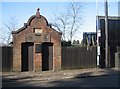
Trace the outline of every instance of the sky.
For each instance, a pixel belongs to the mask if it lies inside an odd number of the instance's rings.
[[[0,19],[1,20],[0,27],[2,23],[6,23],[9,22],[10,18],[13,17],[11,18],[15,17],[20,25],[17,27],[22,27],[24,23],[26,23],[29,18],[33,15],[35,15],[37,7],[38,8],[40,8],[40,14],[44,16],[48,21],[49,23],[52,22],[52,18],[54,18],[54,14],[58,12],[56,11],[63,11],[70,2],[69,2],[65,0],[66,2],[52,2],[45,1],[47,2],[42,2],[35,0],[34,1],[34,2],[31,0],[33,2],[29,2],[28,0],[25,2],[22,0],[21,1],[17,0],[17,2],[14,0],[12,2],[9,0],[2,0],[2,2],[0,2],[0,12],[1,10]],[[100,15],[104,16],[104,0],[102,0],[98,1],[97,6],[97,11],[96,8],[96,0],[93,0],[91,3],[89,0],[85,2],[82,2],[85,0],[81,0],[80,3],[82,3],[82,8],[81,12],[82,20],[82,27],[81,25],[80,29],[74,37],[75,40],[82,40],[82,33],[85,32],[95,32],[96,30],[96,15]],[[109,16],[118,16],[118,1],[120,0],[114,0],[114,2],[110,0],[108,0],[109,12]]]

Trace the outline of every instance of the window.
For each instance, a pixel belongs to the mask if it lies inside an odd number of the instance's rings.
[[[36,36],[41,36],[41,35],[43,31],[41,28],[36,28],[35,27],[34,32]]]
[[[35,44],[35,52],[37,53],[41,53],[42,51],[42,44]]]
[[[35,28],[34,34],[35,33],[42,33],[42,29]]]

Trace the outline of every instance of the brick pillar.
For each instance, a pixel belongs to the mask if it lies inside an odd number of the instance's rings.
[[[33,55],[35,55],[34,59],[35,57],[34,62],[34,71],[42,71],[42,54],[40,53],[36,53]]]
[[[20,71],[21,71],[21,45],[16,45],[18,46],[13,46],[13,71],[17,72]]]
[[[54,52],[53,63],[53,69],[54,71],[61,70],[61,46],[59,45],[55,45],[53,46],[54,48],[53,47]]]

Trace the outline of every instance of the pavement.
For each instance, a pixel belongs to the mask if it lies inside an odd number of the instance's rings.
[[[33,72],[3,72],[2,75],[2,82],[9,82],[16,81],[20,82],[25,81],[25,82],[30,81],[46,81],[61,80],[67,79],[80,78],[93,77],[102,76],[115,75],[120,73],[118,68],[103,69],[95,68],[92,68],[88,69],[81,69],[69,70],[53,71],[49,71]]]

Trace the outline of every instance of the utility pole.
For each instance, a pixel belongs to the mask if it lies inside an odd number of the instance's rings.
[[[98,31],[99,31],[98,26],[98,0],[96,0],[96,23],[97,27],[96,25],[97,38],[97,67],[99,67],[100,61],[99,63],[100,57],[100,52],[99,39],[98,34],[99,36]]]
[[[105,39],[106,37],[105,42],[105,62],[106,68],[110,67],[108,65],[108,4],[107,0],[105,0]]]

